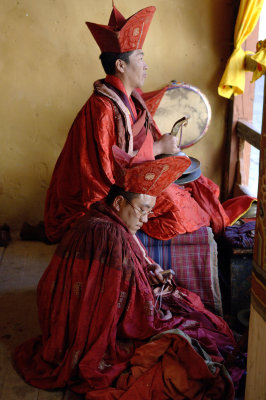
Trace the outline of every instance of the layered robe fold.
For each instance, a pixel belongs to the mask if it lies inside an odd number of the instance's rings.
[[[224,320],[205,309],[198,296],[187,290],[179,288],[162,298],[162,310],[170,309],[174,317],[167,321],[163,320],[161,314],[157,309],[154,292],[147,279],[147,268],[152,261],[147,258],[143,247],[136,237],[130,233],[120,218],[104,200],[93,205],[88,213],[79,219],[65,235],[38,285],[37,294],[39,317],[42,335],[36,338],[31,339],[17,348],[14,358],[16,368],[28,383],[43,389],[51,389],[68,387],[79,393],[87,393],[87,399],[93,399],[101,391],[109,396],[110,391],[117,390],[116,395],[126,392],[128,387],[139,378],[144,369],[139,365],[140,369],[136,377],[134,367],[127,381],[120,378],[118,387],[117,378],[129,367],[136,350],[141,347],[143,368],[147,359],[146,343],[152,336],[175,328],[179,329],[197,342],[208,355],[210,363],[218,363],[214,372],[207,372],[206,362],[199,352],[176,334],[176,340],[168,336],[165,350],[170,352],[165,359],[173,357],[179,366],[183,356],[187,354],[186,372],[188,381],[196,379],[195,384],[200,385],[203,399],[210,399],[205,393],[219,381],[232,394],[232,386],[228,377],[222,378],[220,363],[224,363],[236,344],[232,333]],[[141,381],[151,384],[150,368],[156,369],[156,373],[167,372],[168,364],[162,365],[160,357],[160,346],[164,346],[161,341],[154,341],[154,351],[158,356],[147,370]],[[198,360],[198,379],[192,372],[195,367],[193,357]],[[233,377],[238,373],[239,367],[230,370]],[[160,393],[164,392],[165,388],[160,377]],[[176,398],[184,399],[187,388],[183,387],[183,394]],[[100,399],[117,398],[121,397],[105,397]],[[217,399],[230,398],[217,396]]]
[[[94,85],[94,92],[78,114],[71,128],[64,146],[55,166],[50,185],[47,192],[44,215],[46,234],[51,242],[58,242],[76,219],[85,214],[92,203],[105,197],[114,181],[114,171],[112,151],[114,143],[130,154],[135,150],[139,149],[144,139],[145,130],[144,123],[148,126],[154,140],[158,140],[161,135],[140,94],[135,90],[130,98],[125,101],[126,95],[121,81],[117,78],[107,76],[106,81],[97,81]],[[168,240],[179,234],[195,231],[201,227],[211,225],[215,234],[222,232],[229,220],[218,199],[219,193],[219,187],[207,178],[201,175],[198,180],[183,187],[173,184],[162,193],[157,199],[154,215],[143,227],[144,232],[156,239]],[[122,92],[124,97],[118,95]]]

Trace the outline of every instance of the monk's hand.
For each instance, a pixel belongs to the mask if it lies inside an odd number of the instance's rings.
[[[154,154],[155,156],[161,154],[172,154],[177,153],[181,150],[180,149],[177,144],[177,139],[176,137],[169,134],[164,134],[159,140],[155,141],[153,146]]]
[[[148,278],[151,284],[154,285],[155,285],[166,282],[165,281],[165,279],[162,274],[163,270],[158,264],[152,264],[147,267],[148,274]]]

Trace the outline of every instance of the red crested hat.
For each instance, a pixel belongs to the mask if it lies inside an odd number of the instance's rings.
[[[156,9],[154,6],[147,7],[139,11],[127,19],[126,20],[113,4],[113,8],[108,25],[102,25],[90,22],[86,22],[86,23],[102,52],[109,52],[120,53],[137,50],[142,48],[145,39],[154,13]]]
[[[115,184],[123,189],[123,190],[135,193],[146,194],[153,196],[157,196],[172,183],[179,178],[191,163],[190,159],[185,156],[171,156],[156,160],[154,159],[153,154],[148,154],[144,143],[144,144],[136,155],[137,156],[132,157],[115,145],[112,148],[114,159],[115,173]]]

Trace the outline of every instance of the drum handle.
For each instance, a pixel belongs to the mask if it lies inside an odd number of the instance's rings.
[[[177,137],[178,134],[180,129],[179,143],[178,145],[179,149],[181,147],[182,137],[183,131],[182,130],[183,126],[187,126],[188,122],[188,119],[191,117],[188,115],[186,115],[184,116],[175,122],[170,133],[172,135]]]

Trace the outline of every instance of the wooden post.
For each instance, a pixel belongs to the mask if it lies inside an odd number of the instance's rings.
[[[256,229],[253,258],[252,282],[251,287],[251,307],[249,329],[248,349],[247,372],[246,388],[245,395],[245,400],[265,400],[266,396],[266,313],[266,230],[266,83],[264,89],[263,122],[262,127],[260,153],[259,183],[258,194],[258,208],[256,224]]]

